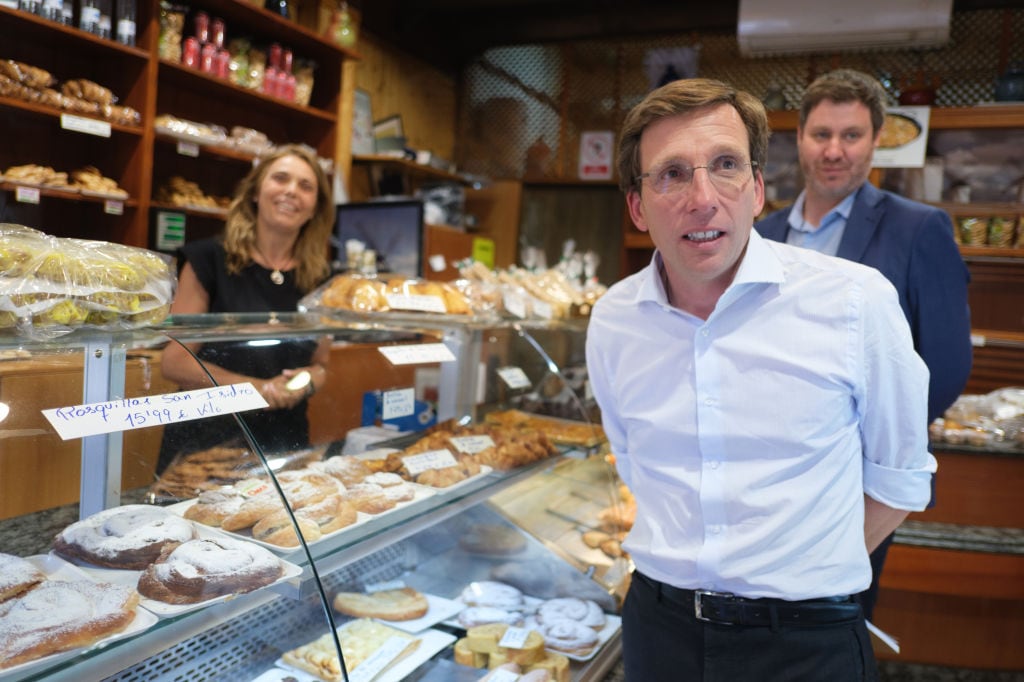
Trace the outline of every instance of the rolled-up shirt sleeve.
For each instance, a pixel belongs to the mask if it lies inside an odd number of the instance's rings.
[[[929,373],[926,365],[914,350],[909,328],[891,284],[882,277],[871,280],[865,291],[863,326],[859,351],[864,380],[856,395],[863,443],[863,473],[865,493],[879,502],[896,509],[919,511],[926,508],[931,496],[931,478],[937,468],[937,462],[928,449],[927,421]]]

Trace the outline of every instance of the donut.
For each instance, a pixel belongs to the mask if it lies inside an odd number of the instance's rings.
[[[541,604],[536,614],[537,621],[543,624],[550,624],[560,620],[568,620],[578,622],[596,630],[602,629],[606,621],[604,612],[596,602],[590,600],[571,597],[549,599]]]
[[[207,538],[191,540],[165,549],[154,563],[143,572],[138,581],[138,592],[145,597],[170,604],[193,604],[225,595],[249,592],[272,583],[280,577],[283,568],[277,557],[268,550],[253,543],[227,538]]]
[[[0,553],[0,603],[33,587],[45,579],[45,575],[32,563],[23,558],[5,553]]]
[[[485,581],[473,581],[463,590],[460,596],[461,601],[469,606],[485,606],[498,608],[510,611],[520,610],[524,607],[523,593],[518,589],[508,584],[495,581]]]
[[[185,542],[196,537],[196,529],[191,522],[164,509],[150,505],[125,505],[100,512],[68,526],[56,536],[53,542],[53,551],[64,559],[84,561],[101,567],[138,570],[143,569],[156,560],[166,545]]]
[[[499,623],[516,626],[521,626],[523,622],[523,613],[516,611],[511,611],[499,608],[487,606],[472,606],[463,609],[458,614],[457,620],[462,627],[468,628],[486,624]]]
[[[546,648],[579,656],[586,655],[595,648],[599,640],[598,634],[594,629],[576,621],[561,619],[548,624],[540,624],[540,631],[544,638]]]

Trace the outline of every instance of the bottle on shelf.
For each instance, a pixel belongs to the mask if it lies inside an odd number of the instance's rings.
[[[112,39],[112,0],[99,0],[98,5],[100,12],[97,34],[100,38],[108,39]]]
[[[79,23],[78,28],[83,31],[94,34],[98,34],[100,21],[101,12],[99,4],[99,0],[81,0],[79,12]]]
[[[288,101],[295,101],[296,78],[292,71],[293,53],[289,48],[282,51],[282,66],[278,75],[279,81],[278,96]]]
[[[135,0],[117,0],[117,12],[116,39],[119,43],[130,46],[136,46],[136,4]]]
[[[262,90],[264,94],[274,97],[280,97],[282,48],[279,44],[275,43],[270,46],[269,53],[268,63],[264,73]]]
[[[16,7],[21,11],[33,14],[40,15],[43,10],[41,0],[18,0]]]
[[[286,19],[290,19],[289,6],[287,0],[265,0],[264,8]]]
[[[52,21],[58,22],[62,22],[64,0],[43,0],[41,4],[40,15],[42,17]]]

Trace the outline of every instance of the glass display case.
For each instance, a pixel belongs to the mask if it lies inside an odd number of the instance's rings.
[[[618,486],[586,382],[583,357],[586,322],[517,322],[424,315],[402,318],[293,314],[177,316],[160,327],[117,333],[81,331],[48,341],[0,337],[0,547],[9,586],[1,579],[0,601],[0,681],[29,680],[325,680],[480,679],[489,667],[512,661],[524,671],[542,666],[557,680],[598,679],[619,657],[619,606],[630,564],[619,547],[628,497]],[[266,367],[284,355],[302,358],[318,343],[330,348],[326,383],[315,392],[295,380],[296,409],[309,434],[283,426],[253,383],[216,385],[217,366]],[[556,636],[542,617],[572,601],[588,605],[583,639]],[[164,377],[162,362],[169,346],[182,350],[203,384],[184,390]]]

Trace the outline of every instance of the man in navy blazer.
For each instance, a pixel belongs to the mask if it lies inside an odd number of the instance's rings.
[[[945,211],[875,188],[867,179],[885,115],[886,92],[874,78],[855,70],[841,69],[820,76],[807,89],[801,103],[796,144],[806,187],[792,206],[769,215],[754,227],[766,238],[802,246],[875,267],[894,285],[912,333],[915,348],[930,370],[928,422],[941,416],[963,391],[973,364],[967,289],[970,277],[954,238],[952,222]],[[871,588],[860,596],[866,617],[870,620],[877,597],[878,582],[892,536],[871,554],[874,575]]]

